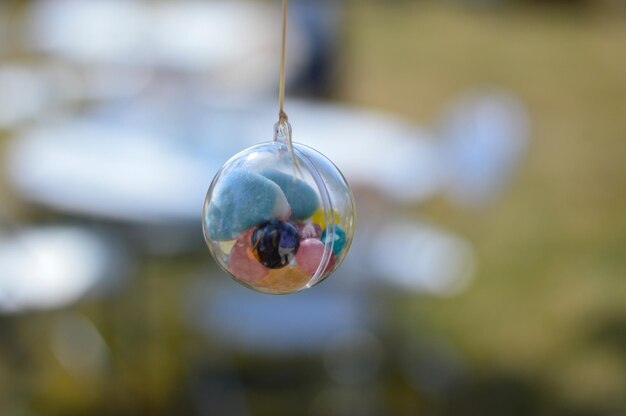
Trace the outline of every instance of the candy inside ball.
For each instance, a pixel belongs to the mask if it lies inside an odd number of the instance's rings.
[[[275,141],[260,144],[247,149],[230,159],[220,170],[211,184],[205,202],[203,216],[203,228],[205,239],[218,264],[239,282],[257,291],[280,294],[296,292],[321,282],[340,265],[349,249],[354,232],[354,204],[351,192],[342,174],[328,159],[313,149],[300,144],[294,144],[291,152],[286,143]]]
[[[290,264],[296,253],[300,245],[300,240],[297,229],[289,222],[272,219],[256,227],[252,236],[252,244],[256,253],[257,257],[261,264],[269,268],[276,269],[284,267]]]

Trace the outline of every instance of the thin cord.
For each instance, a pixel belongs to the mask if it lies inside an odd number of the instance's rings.
[[[292,129],[288,120],[288,116],[284,110],[285,86],[286,47],[287,19],[287,0],[283,0],[282,33],[282,44],[280,68],[279,91],[279,119],[274,127],[274,140],[286,143],[288,150],[293,162],[294,173],[293,177],[295,182],[297,175],[302,176],[297,158],[295,155],[292,142]]]
[[[279,121],[286,120],[288,119],[288,117],[284,110],[285,82],[286,50],[287,14],[287,0],[283,0],[283,6],[282,29],[282,42],[281,59],[280,68],[279,91]]]

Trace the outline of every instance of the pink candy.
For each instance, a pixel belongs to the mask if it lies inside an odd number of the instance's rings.
[[[254,255],[251,243],[251,235],[254,229],[249,229],[238,238],[230,252],[228,262],[228,266],[231,272],[239,279],[248,283],[253,283],[257,282],[266,276],[270,271],[270,269],[262,265]]]
[[[296,227],[300,236],[302,240],[313,238],[321,239],[322,233],[322,229],[318,224],[312,223],[297,223]]]
[[[315,274],[322,260],[324,254],[325,246],[321,241],[313,238],[311,238],[301,241],[298,251],[295,256],[296,262],[301,269],[308,274],[311,275]],[[334,257],[332,254],[327,267],[332,265],[334,262]]]

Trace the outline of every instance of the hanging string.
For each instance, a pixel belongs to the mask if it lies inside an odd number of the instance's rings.
[[[287,13],[287,0],[283,0],[282,21],[281,56],[280,67],[279,90],[279,121],[284,120],[288,120],[288,117],[284,110],[285,82],[286,51]]]
[[[281,57],[280,62],[279,91],[279,118],[274,127],[274,141],[281,141],[287,144],[288,150],[293,162],[294,173],[293,177],[302,176],[299,164],[294,152],[292,141],[292,128],[288,120],[288,116],[284,110],[285,88],[286,47],[287,21],[287,0],[283,0],[282,15]]]

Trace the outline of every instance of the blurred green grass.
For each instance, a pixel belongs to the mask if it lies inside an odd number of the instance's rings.
[[[626,351],[623,343],[599,342],[593,333],[614,320],[619,333],[626,325],[626,21],[622,16],[594,12],[586,14],[551,8],[510,8],[494,11],[457,8],[407,2],[389,8],[377,3],[348,8],[341,100],[396,112],[423,124],[433,123],[446,102],[469,87],[494,85],[517,93],[530,109],[533,124],[531,149],[518,177],[500,201],[477,212],[461,211],[438,199],[423,208],[428,217],[471,238],[479,260],[477,277],[467,292],[451,299],[408,299],[397,312],[407,335],[421,331],[414,322],[425,319],[451,337],[477,366],[476,371],[487,368],[515,372],[543,384],[556,396],[575,405],[620,407],[626,396]]]

